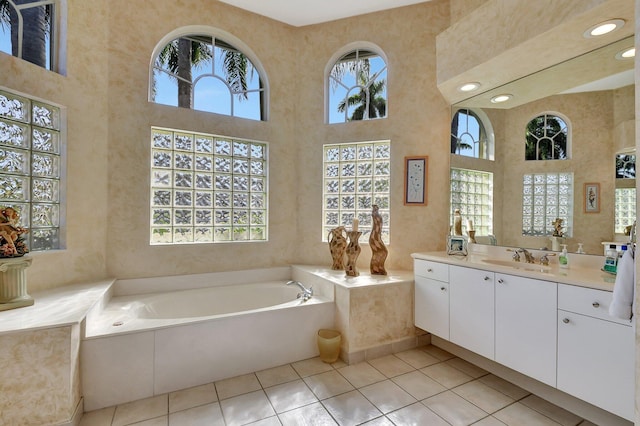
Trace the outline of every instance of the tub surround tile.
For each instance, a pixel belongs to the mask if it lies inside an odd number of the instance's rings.
[[[344,377],[356,388],[364,386],[385,380],[385,376],[373,367],[368,362],[362,362],[364,363],[355,364],[344,367],[337,370]]]
[[[446,387],[451,388],[473,380],[472,377],[453,367],[444,363],[438,363],[424,368],[420,370],[423,373],[432,378]]]
[[[135,401],[117,406],[113,420],[113,426],[122,426],[167,415],[168,411],[168,396],[167,394]]]
[[[328,426],[337,425],[333,418],[321,403],[314,403],[309,405],[283,413],[278,416],[283,426],[317,425]]]
[[[212,383],[207,384],[179,391],[173,392],[169,394],[169,413],[172,413],[202,405],[209,404],[217,401],[217,395],[215,385]]]
[[[217,390],[220,400],[222,400],[239,395],[262,389],[262,388],[255,373],[251,373],[215,382],[215,386]]]
[[[209,426],[225,426],[225,423],[219,403],[215,402],[172,413],[169,416],[169,425]]]
[[[293,409],[319,401],[301,378],[296,381],[287,383],[264,389],[266,394],[277,413],[281,413]]]
[[[299,379],[300,377],[290,364],[289,364],[260,371],[255,373],[261,385],[265,388],[289,382]]]
[[[389,378],[401,375],[415,370],[413,367],[394,355],[388,355],[383,357],[371,360],[369,362],[371,365],[387,377]]]
[[[448,422],[453,425],[469,425],[487,416],[487,413],[451,391],[447,391],[429,398],[423,401],[423,404]]]
[[[354,390],[325,400],[323,403],[327,409],[340,425],[356,425],[383,415],[382,413],[358,391]]]
[[[393,378],[392,381],[398,385],[418,400],[422,400],[443,392],[447,390],[447,388],[426,375],[418,371],[413,371]]]
[[[223,414],[228,426],[242,425],[271,417],[276,414],[266,395],[263,390],[259,390],[227,399],[221,400],[220,404],[222,409]]]
[[[387,417],[393,421],[396,425],[417,426],[422,426],[426,425],[433,426],[450,426],[450,424],[448,423],[424,405],[420,403],[416,403],[386,415]]]
[[[360,388],[360,392],[382,412],[386,414],[390,412],[417,402],[415,398],[405,391],[399,386],[390,380],[387,380]]]
[[[303,380],[320,400],[350,391],[355,389],[352,384],[348,382],[345,378],[336,371],[331,371],[304,378]]]

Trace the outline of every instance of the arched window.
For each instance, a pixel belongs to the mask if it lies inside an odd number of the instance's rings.
[[[493,160],[494,147],[493,140],[493,133],[490,122],[485,114],[481,111],[462,108],[456,111],[453,116],[451,124],[451,153],[475,158],[479,158]]]
[[[0,51],[27,61],[51,71],[63,73],[62,58],[59,57],[59,49],[61,32],[60,27],[62,7],[61,0],[19,1],[15,0],[2,0],[0,4]]]
[[[150,96],[152,102],[256,120],[267,120],[267,96],[265,78],[260,65],[250,51],[231,35],[225,35],[224,40],[215,35],[198,32],[188,33],[159,44],[153,57]]]
[[[526,133],[525,160],[563,160],[569,158],[569,131],[567,121],[556,114],[548,113],[544,113],[534,118],[527,124]]]
[[[387,70],[386,61],[382,54],[378,53],[379,49],[372,47],[351,49],[346,53],[340,55],[337,60],[330,62],[331,66],[327,73],[327,119],[329,123],[342,123],[357,120],[365,120],[379,118],[385,118],[387,114]]]

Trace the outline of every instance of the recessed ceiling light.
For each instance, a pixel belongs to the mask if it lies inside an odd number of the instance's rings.
[[[634,47],[630,47],[622,50],[618,52],[615,56],[616,59],[621,60],[633,59],[635,56],[635,49]]]
[[[458,91],[459,90],[463,92],[468,92],[476,90],[481,86],[481,84],[477,82],[468,82],[470,83],[466,83],[459,87]]]
[[[510,100],[513,96],[514,95],[508,94],[502,94],[500,95],[494,96],[491,100],[492,103],[501,103]]]
[[[615,19],[606,21],[593,26],[588,29],[583,35],[587,38],[591,38],[601,36],[607,34],[624,26],[625,21],[621,19]]]

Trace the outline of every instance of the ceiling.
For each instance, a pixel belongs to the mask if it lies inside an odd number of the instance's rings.
[[[282,22],[294,26],[302,26],[320,23],[378,11],[427,2],[428,0],[327,0],[320,1],[292,0],[220,0],[221,2]]]

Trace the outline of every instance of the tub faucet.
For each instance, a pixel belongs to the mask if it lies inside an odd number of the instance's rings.
[[[299,287],[301,291],[302,292],[298,293],[297,298],[302,298],[303,302],[305,302],[310,299],[313,295],[313,291],[312,286],[307,289],[298,281],[297,281],[292,280],[287,282],[287,285],[295,285]]]

